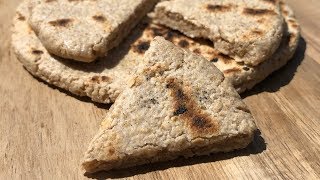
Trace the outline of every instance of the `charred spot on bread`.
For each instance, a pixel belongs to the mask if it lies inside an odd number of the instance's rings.
[[[249,8],[245,8],[243,11],[244,14],[252,16],[257,16],[272,15],[276,15],[277,13],[272,10],[268,9],[259,9]]]
[[[228,69],[222,72],[225,74],[236,73],[241,72],[241,69],[234,67],[235,68]]]
[[[40,50],[34,49],[32,50],[32,54],[37,55],[42,55],[44,52]]]
[[[230,10],[232,6],[230,5],[218,5],[208,4],[207,6],[206,4],[206,9],[211,12],[223,12],[228,11]]]
[[[219,58],[215,57],[210,61],[213,62],[218,62]]]
[[[218,132],[219,127],[217,121],[209,117],[211,116],[205,112],[199,107],[192,94],[193,93],[188,90],[184,90],[183,85],[183,83],[174,78],[168,78],[166,81],[167,85],[165,86],[169,89],[173,102],[173,109],[174,107],[173,115],[174,117],[178,117],[178,120],[184,121],[188,126],[193,133],[198,134],[206,133],[211,132],[209,133],[214,133]]]
[[[21,13],[17,13],[17,19],[21,21],[25,21],[26,20],[25,15],[24,17]]]
[[[106,20],[106,18],[102,15],[95,15],[92,17],[95,21],[100,22],[105,22]]]
[[[185,48],[189,47],[189,42],[185,40],[180,40],[178,43],[179,46],[183,48]]]
[[[250,68],[246,66],[242,68],[244,69],[242,70],[249,71],[250,69]]]
[[[133,46],[133,51],[140,54],[143,54],[149,49],[150,45],[150,41],[138,41],[136,45],[135,43]]]
[[[50,21],[49,24],[56,27],[66,27],[71,24],[73,20],[71,19],[66,18],[64,19],[59,19],[54,21]]]

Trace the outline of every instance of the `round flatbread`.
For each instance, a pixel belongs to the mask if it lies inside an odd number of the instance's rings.
[[[127,82],[135,68],[139,64],[139,60],[143,58],[144,53],[149,47],[150,41],[156,36],[163,36],[168,40],[177,45],[190,50],[203,56],[215,64],[232,82],[239,93],[251,88],[270,74],[284,65],[293,55],[297,46],[299,38],[299,26],[290,8],[286,5],[282,4],[282,11],[287,23],[286,35],[283,39],[280,47],[272,58],[255,67],[251,67],[240,63],[236,63],[233,59],[218,52],[206,41],[189,38],[176,31],[150,23],[142,22],[128,37],[120,46],[110,51],[108,56],[93,63],[85,64],[63,59],[49,54],[27,22],[29,18],[27,2],[23,2],[18,8],[14,21],[12,40],[13,49],[18,58],[30,73],[40,78],[48,83],[64,89],[77,95],[90,97],[93,101],[103,103],[113,103],[126,86]]]
[[[233,85],[239,93],[252,89],[254,86],[263,80],[268,76],[275,71],[279,69],[287,63],[293,56],[297,48],[300,37],[300,27],[297,21],[291,8],[286,4],[282,1],[280,1],[280,6],[282,15],[285,21],[283,36],[279,47],[273,55],[267,60],[256,66],[245,65],[245,63],[236,62],[235,59],[225,55],[213,47],[211,42],[201,39],[194,39],[187,37],[178,31],[174,31],[162,26],[158,26],[151,29],[149,31],[150,36],[158,35],[167,37],[165,38],[171,41],[175,44],[182,47],[186,48],[195,53],[200,54],[215,64],[215,66],[223,72],[225,76],[231,80]]]
[[[32,0],[29,6],[31,12],[29,22],[31,26],[38,36],[42,43],[50,53],[54,54],[60,57],[86,62],[90,62],[94,60],[98,57],[102,57],[106,55],[109,50],[117,46],[152,8],[158,0],[137,0],[131,1],[129,6],[127,0],[83,0],[79,1],[69,0]]]
[[[140,35],[134,33],[130,35],[129,39],[117,48],[111,51],[108,56],[91,63],[81,63],[60,58],[49,53],[38,38],[28,23],[29,15],[28,6],[28,2],[24,1],[18,8],[14,21],[12,40],[12,45],[16,55],[29,72],[50,84],[60,87],[77,95],[90,97],[94,101],[102,103],[109,103],[113,102],[122,90],[130,72],[136,63],[135,59],[142,57],[141,53],[129,50],[133,40]],[[138,27],[136,31],[140,31]]]
[[[233,58],[238,62],[243,62],[246,64],[255,66],[270,58],[280,45],[283,31],[283,20],[278,0],[173,0],[161,2],[157,5],[155,11],[155,18],[157,22],[181,32],[192,38],[202,38],[211,40],[217,50]]]

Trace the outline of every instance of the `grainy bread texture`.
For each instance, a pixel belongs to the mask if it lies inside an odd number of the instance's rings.
[[[63,58],[78,60],[79,61],[90,62],[94,60],[98,57],[105,56],[108,51],[116,46],[128,35],[131,30],[152,8],[158,0],[83,0],[79,1],[61,0],[32,0],[30,4],[31,16],[29,22],[43,44],[49,52]]]
[[[284,4],[282,4],[283,14],[286,20],[288,28],[286,31],[280,47],[272,58],[255,67],[247,66],[241,63],[237,63],[231,58],[220,53],[213,48],[210,42],[202,40],[189,38],[176,31],[155,24],[142,22],[139,26],[135,28],[125,41],[121,43],[119,47],[111,50],[108,56],[93,63],[86,64],[69,61],[49,54],[28,24],[29,14],[26,0],[18,8],[14,21],[12,40],[13,49],[18,58],[30,73],[49,83],[81,96],[88,96],[94,101],[102,103],[112,103],[116,98],[124,89],[127,81],[147,49],[149,48],[150,41],[156,36],[163,36],[168,40],[179,46],[190,50],[203,56],[217,66],[233,84],[239,93],[251,88],[270,74],[285,64],[292,56],[296,49],[299,37],[299,26],[295,19],[291,10]]]
[[[29,72],[50,84],[54,85],[69,91],[77,95],[90,97],[94,101],[102,103],[110,103],[114,101],[123,88],[128,76],[138,61],[143,55],[140,50],[144,48],[130,47],[139,36],[144,27],[137,27],[133,33],[118,48],[111,50],[108,56],[91,63],[80,63],[60,58],[49,53],[42,44],[28,23],[29,16],[28,5],[28,1],[23,1],[23,3],[18,7],[14,22],[12,38],[12,45],[15,53],[19,59]]]
[[[138,71],[127,89],[120,95],[104,120],[98,133],[92,141],[84,159],[83,166],[87,172],[93,172],[128,167],[153,162],[171,160],[180,156],[189,157],[197,155],[205,155],[215,152],[225,152],[246,147],[252,140],[256,127],[252,115],[235,90],[229,82],[215,66],[204,58],[174,45],[161,37],[156,37],[147,51]]]
[[[281,41],[283,30],[283,19],[280,11],[279,2],[274,0],[187,0],[173,0],[161,2],[157,5],[155,11],[155,18],[157,22],[182,32],[192,38],[203,38],[212,40],[216,49],[221,52],[232,57],[238,62],[243,62],[246,64],[255,66],[264,61],[270,58],[279,46]]]
[[[300,28],[292,10],[288,5],[280,1],[281,13],[285,20],[284,32],[280,46],[272,56],[257,66],[250,66],[243,63],[236,62],[234,59],[229,56],[223,54],[215,49],[209,41],[201,39],[190,38],[177,31],[165,27],[160,25],[153,25],[148,29],[145,30],[145,37],[151,40],[156,35],[165,37],[168,40],[172,42],[176,45],[190,50],[197,54],[201,55],[213,63],[219,70],[223,72],[226,78],[230,79],[239,94],[250,89],[263,80],[269,75],[283,66],[292,58],[297,48],[300,37]]]

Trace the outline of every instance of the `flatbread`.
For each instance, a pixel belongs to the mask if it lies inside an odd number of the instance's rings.
[[[80,96],[89,96],[93,101],[103,103],[112,103],[124,89],[131,74],[139,63],[139,59],[143,56],[145,51],[149,48],[150,41],[156,36],[160,35],[180,46],[203,56],[217,66],[232,82],[239,93],[251,88],[262,80],[274,71],[285,65],[295,52],[299,38],[299,26],[291,10],[287,5],[283,4],[283,14],[289,27],[282,41],[282,44],[273,57],[258,66],[252,67],[240,63],[236,63],[233,59],[220,53],[213,48],[209,42],[202,40],[189,38],[176,31],[155,24],[143,22],[137,27],[133,31],[120,46],[110,51],[108,56],[93,63],[86,64],[69,61],[49,54],[28,24],[29,14],[26,0],[18,7],[14,22],[12,40],[13,49],[18,58],[30,73],[40,78],[48,83],[64,89]]]
[[[136,65],[136,58],[144,55],[134,47],[130,47],[143,30],[143,27],[137,27],[133,33],[118,48],[111,50],[108,56],[91,63],[80,63],[60,58],[49,53],[42,44],[28,23],[29,16],[28,5],[28,1],[23,1],[19,7],[18,7],[14,22],[12,38],[12,45],[15,53],[27,70],[35,76],[40,78],[48,83],[64,89],[80,96],[89,96],[93,101],[103,103],[112,103],[123,89],[129,74]]]
[[[154,162],[170,160],[182,156],[187,158],[198,155],[205,155],[215,152],[226,152],[245,147],[252,141],[254,132],[256,128],[253,118],[248,109],[230,83],[216,67],[204,58],[184,49],[178,47],[160,37],[156,37],[151,43],[150,49],[146,53],[141,68],[133,79],[130,88],[125,89],[115,102],[101,126],[100,130],[91,143],[84,160],[83,165],[84,169],[90,173],[102,170],[108,170],[122,168]]]
[[[243,62],[246,64],[255,66],[268,59],[272,56],[279,46],[281,41],[283,30],[283,19],[280,11],[279,2],[275,0],[173,0],[161,2],[157,5],[155,11],[155,18],[157,22],[179,31],[192,38],[200,38],[209,39],[214,42],[214,47],[219,51],[233,58],[238,62]]]
[[[109,50],[117,46],[152,8],[158,0],[133,0],[129,2],[126,0],[83,0],[79,1],[61,0],[32,0],[30,4],[31,14],[29,21],[31,26],[38,36],[44,46],[51,53],[64,58],[87,62],[91,62],[98,57],[105,56]]]
[[[282,1],[280,1],[281,13],[285,20],[284,32],[280,46],[272,56],[272,57],[257,66],[250,66],[243,63],[236,62],[235,59],[223,54],[215,49],[209,41],[201,39],[193,39],[188,37],[177,31],[158,25],[154,25],[149,29],[146,30],[146,37],[152,38],[157,35],[166,37],[166,39],[174,43],[174,44],[187,49],[203,56],[214,64],[218,69],[224,73],[225,77],[231,80],[238,93],[241,93],[251,89],[257,84],[263,80],[272,73],[285,65],[293,56],[299,43],[300,35],[300,26],[296,19],[292,10],[289,6]]]

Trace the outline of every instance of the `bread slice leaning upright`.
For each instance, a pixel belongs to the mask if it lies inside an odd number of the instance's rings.
[[[189,157],[200,155],[205,155],[216,152],[226,152],[246,147],[252,140],[256,127],[252,115],[235,90],[219,70],[211,63],[202,57],[176,46],[160,37],[156,37],[151,43],[150,48],[146,53],[141,66],[130,82],[128,87],[118,98],[102,123],[99,131],[90,144],[82,165],[87,172],[92,173],[97,171],[124,168],[154,162],[172,160],[180,156]]]

